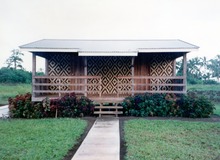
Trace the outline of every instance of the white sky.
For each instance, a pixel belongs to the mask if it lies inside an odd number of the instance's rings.
[[[38,40],[54,38],[59,39],[180,39],[196,45],[200,47],[199,51],[188,54],[188,57],[205,56],[209,58],[213,58],[220,53],[220,0],[0,0],[0,67],[5,66],[4,62],[10,55],[12,49],[16,49],[21,45]],[[31,53],[25,53],[24,60],[24,66],[27,70],[31,70]],[[38,68],[44,68],[40,62]]]

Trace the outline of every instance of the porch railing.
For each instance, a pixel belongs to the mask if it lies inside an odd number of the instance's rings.
[[[81,94],[87,96],[93,96],[102,98],[102,81],[100,76],[34,76],[32,81],[33,83],[32,98],[37,101],[43,99],[39,97],[51,96],[52,97],[60,97],[64,94],[74,92],[77,94]],[[157,77],[153,76],[121,76],[117,78],[117,95],[112,97],[125,97],[129,95],[139,94],[148,92],[149,93],[173,93],[182,94],[186,93],[186,78],[183,76],[173,76],[165,77],[161,76]]]
[[[88,92],[89,93],[97,94],[100,98],[101,96],[101,84],[102,84],[100,76],[34,76],[32,80],[33,84],[33,88],[32,92],[34,97],[39,96],[43,94],[55,94],[59,96],[59,98],[62,94],[76,92],[74,93],[81,94],[87,96]],[[88,87],[95,87],[98,89],[91,91],[90,90],[89,92]]]
[[[117,85],[118,91],[117,97],[118,96],[125,94],[134,95],[134,94],[147,93],[145,92],[152,93],[168,93],[185,94],[186,92],[186,77],[182,76],[164,76],[166,77],[160,76],[132,76],[134,77],[128,76],[120,76],[119,78],[118,76],[118,81]]]

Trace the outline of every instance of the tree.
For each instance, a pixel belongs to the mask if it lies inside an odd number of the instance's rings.
[[[212,75],[212,77],[216,77],[219,82],[220,76],[220,55],[217,55],[215,59],[212,59],[208,62],[210,62],[207,66],[207,68],[211,71]]]
[[[187,63],[187,79],[188,83],[193,84],[202,83],[206,84],[210,83],[214,84],[215,82],[214,80],[210,80],[210,77],[216,77],[218,80],[219,82],[220,78],[220,55],[217,55],[215,59],[210,59],[212,60],[207,61],[206,57],[200,58],[202,57],[198,57],[190,59]],[[176,63],[177,75],[178,75],[180,76],[184,74],[182,73],[183,67],[182,61],[177,61]]]
[[[21,56],[23,56],[23,53],[21,52],[19,51],[21,50],[15,49],[11,51],[12,53],[12,54],[6,61],[7,66],[8,64],[7,68],[12,68],[16,70],[18,68],[23,69],[22,64],[23,60],[22,60]]]
[[[187,67],[189,68],[187,68],[190,75],[192,75],[194,78],[198,79],[202,79],[202,74],[201,69],[203,65],[203,61],[202,58],[196,57],[191,59],[190,59],[187,64]]]
[[[204,65],[202,64],[205,64],[206,58],[194,57],[196,58],[193,58],[187,61],[187,82],[191,84],[193,84],[202,83],[203,75]],[[183,74],[183,65],[182,60],[178,61],[176,63],[177,74],[178,76],[182,76]],[[205,78],[207,79],[207,75]]]

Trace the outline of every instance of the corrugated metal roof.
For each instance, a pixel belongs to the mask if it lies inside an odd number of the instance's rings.
[[[164,52],[175,52],[187,52],[198,49],[199,47],[183,41],[181,40],[126,40],[81,40],[67,39],[69,40],[61,39],[45,39],[27,44],[20,46],[21,49],[23,49],[27,50],[31,52],[40,51],[49,51],[61,51],[85,53],[96,53],[100,52],[105,53],[124,53],[129,52],[127,53],[148,52],[159,52],[157,51]]]

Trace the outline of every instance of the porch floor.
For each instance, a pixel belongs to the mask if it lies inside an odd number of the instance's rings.
[[[120,144],[119,123],[119,119],[114,117],[106,117],[102,118],[97,118],[97,119],[88,134],[75,154],[72,159],[73,160],[104,160],[102,159],[109,160],[119,160],[120,158]]]
[[[101,96],[103,97],[95,96],[90,96],[88,95],[87,97],[96,103],[118,103],[122,102],[125,97],[126,97],[128,96],[120,97],[115,96],[117,95],[111,96]],[[36,97],[32,96],[32,101],[35,102],[39,102],[46,98],[47,96],[50,99],[56,99],[60,97],[57,95],[45,95],[43,96],[38,96]],[[81,95],[76,95],[79,96],[83,96]]]

